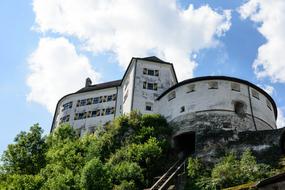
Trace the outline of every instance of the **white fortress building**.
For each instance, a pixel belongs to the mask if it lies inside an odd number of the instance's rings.
[[[68,123],[76,129],[81,135],[90,132],[92,133],[98,126],[102,126],[120,115],[129,113],[133,110],[137,110],[143,114],[157,113],[163,115],[169,122],[177,124],[179,129],[176,133],[177,135],[194,130],[202,126],[212,126],[225,130],[248,131],[271,130],[276,128],[277,109],[274,100],[263,90],[257,86],[247,81],[236,78],[224,76],[209,76],[192,78],[178,83],[173,64],[161,60],[154,56],[143,58],[132,58],[122,80],[113,81],[94,85],[88,77],[85,87],[74,93],[66,95],[58,101],[55,112],[51,130],[53,130],[62,123]]]

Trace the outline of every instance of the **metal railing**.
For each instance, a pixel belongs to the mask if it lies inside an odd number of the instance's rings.
[[[164,190],[168,188],[173,182],[175,178],[181,171],[185,169],[185,164],[187,159],[183,160],[180,160],[174,163],[174,164],[158,181],[148,190]]]

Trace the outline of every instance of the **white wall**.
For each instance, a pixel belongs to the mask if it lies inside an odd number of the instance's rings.
[[[149,113],[158,113],[157,106],[155,106],[155,101],[159,96],[161,94],[176,83],[175,77],[172,71],[172,68],[170,64],[165,64],[153,62],[146,61],[142,60],[138,60],[137,62],[136,71],[134,95],[133,110],[140,110],[140,112],[144,114]],[[157,91],[153,90],[143,89],[143,82],[146,82],[157,83],[158,85]],[[144,74],[143,73],[143,69],[145,68],[155,70],[159,70],[159,76],[152,76]],[[146,111],[145,108],[146,102],[154,104],[153,105],[153,110],[151,111]]]
[[[204,81],[198,81],[190,84],[195,84],[195,92],[186,93],[188,84],[183,85],[178,87],[174,89],[176,93],[176,97],[168,102],[168,94],[172,92],[170,92],[161,98],[158,103],[158,112],[166,117],[168,121],[170,121],[183,114],[205,111],[223,110],[228,111],[234,111],[234,101],[242,101],[247,105],[245,110],[246,114],[251,115],[250,104],[248,94],[248,86],[245,84],[240,84],[240,92],[232,91],[231,88],[231,81],[223,80],[214,80],[218,82],[218,89],[208,89],[208,82],[210,82],[206,80]],[[260,118],[270,125],[275,128],[275,119],[273,109],[271,110],[267,107],[266,102],[266,97],[259,92],[260,96],[260,101],[251,96],[253,111],[253,113],[256,118]],[[181,106],[185,106],[185,112],[180,112]]]
[[[97,109],[105,109],[111,107],[115,107],[116,101],[103,102],[101,103],[82,106],[77,107],[76,105],[78,100],[97,97],[110,95],[115,94],[117,94],[117,90],[114,86],[113,88],[110,88],[99,90],[87,92],[75,94],[70,95],[61,100],[58,105],[57,110],[55,121],[55,126],[58,126],[60,122],[60,118],[61,118],[67,115],[70,115],[70,119],[68,123],[76,129],[81,128],[86,130],[90,127],[96,127],[114,119],[114,114],[113,114],[102,116],[86,118],[87,119],[74,120],[75,113],[79,113],[87,111],[93,111]],[[72,108],[62,111],[62,106],[66,103],[70,102],[71,100],[73,103]]]

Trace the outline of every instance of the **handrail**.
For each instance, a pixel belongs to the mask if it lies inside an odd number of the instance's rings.
[[[178,172],[180,172],[180,170],[183,166],[184,168],[185,162],[187,160],[184,160],[177,168],[172,174],[162,185],[159,189],[159,190],[163,190],[169,183],[169,181],[170,183],[172,179],[177,176]]]
[[[162,190],[166,187],[173,178],[176,177],[176,176],[182,167],[183,166],[184,166],[187,159],[183,160],[181,164],[181,160],[176,161],[170,169],[155,183],[149,190],[156,190],[154,189]],[[167,180],[163,182],[163,184],[159,187],[157,189],[157,187],[168,174],[170,174],[171,172],[171,174],[168,178],[167,176]],[[174,169],[175,169],[175,171],[171,171]]]
[[[150,190],[154,190],[154,189],[164,178],[169,172],[170,174],[170,172],[179,162],[179,160],[175,162],[168,170],[163,176],[162,175],[158,181],[157,179],[157,181],[150,189]]]

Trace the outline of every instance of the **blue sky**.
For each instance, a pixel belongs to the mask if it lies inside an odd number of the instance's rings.
[[[282,10],[285,6],[285,2],[279,0],[269,3],[259,0],[254,1],[222,0],[213,1],[189,0],[176,1],[172,0],[156,1],[151,0],[127,2],[123,0],[119,0],[113,4],[108,1],[91,1],[85,4],[81,1],[49,0],[35,0],[27,1],[5,0],[0,2],[0,22],[2,26],[0,32],[0,94],[1,114],[0,155],[19,132],[28,130],[31,125],[38,123],[48,133],[52,122],[53,112],[56,102],[60,97],[83,86],[85,77],[91,77],[94,83],[102,82],[121,78],[132,56],[145,56],[156,55],[162,59],[173,62],[180,80],[192,77],[211,75],[223,75],[232,76],[244,79],[259,85],[270,93],[279,107],[279,116],[278,126],[285,125],[282,111],[285,110],[285,99],[283,95],[285,91],[285,58],[284,52],[285,46],[285,14]]]

